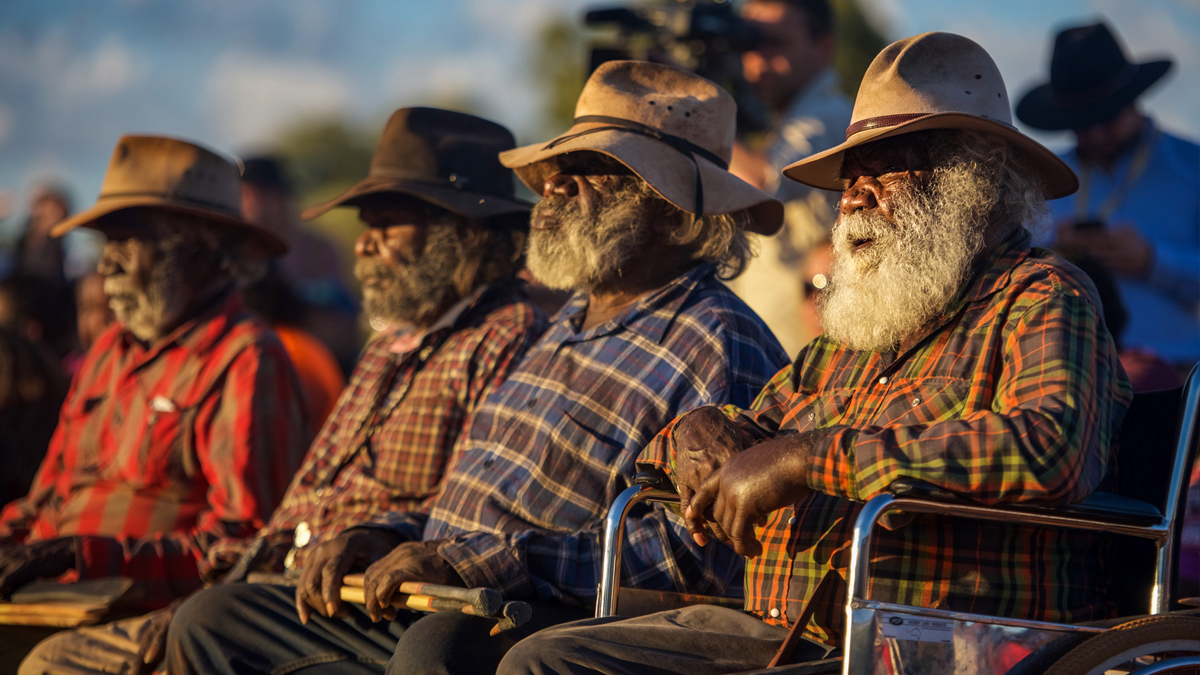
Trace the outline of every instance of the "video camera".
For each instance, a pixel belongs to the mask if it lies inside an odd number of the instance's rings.
[[[739,133],[756,133],[768,130],[770,118],[766,107],[743,76],[741,54],[755,48],[761,39],[758,31],[740,17],[731,0],[668,0],[664,4],[638,7],[615,7],[589,11],[584,18],[588,27],[616,26],[616,39],[593,45],[590,53],[589,74],[603,62],[622,59],[642,60],[678,66],[716,82],[728,91],[737,102],[737,122]]]

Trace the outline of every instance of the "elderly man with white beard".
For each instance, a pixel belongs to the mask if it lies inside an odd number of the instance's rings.
[[[499,158],[543,198],[533,211],[527,265],[543,284],[578,291],[518,367],[477,409],[455,447],[455,462],[428,508],[388,512],[317,547],[310,556],[292,607],[282,607],[277,599],[232,603],[233,591],[210,589],[182,609],[171,629],[167,666],[172,673],[292,672],[309,663],[341,672],[377,672],[383,656],[391,673],[490,673],[510,646],[537,629],[592,614],[600,565],[603,513],[632,480],[638,455],[665,424],[684,411],[705,404],[745,406],[788,358],[762,322],[720,282],[744,269],[750,251],[746,230],[771,233],[781,224],[782,205],[724,170],[734,138],[735,106],[730,96],[709,80],[665,66],[626,61],[605,63],[593,73],[580,97],[575,128],[548,143],[502,152]],[[625,571],[627,581],[643,588],[699,593],[735,592],[740,588],[742,560],[725,546],[700,546],[691,539],[680,515],[659,507],[643,509],[630,523]],[[452,612],[423,615],[391,608],[390,598],[404,580],[498,589],[510,600],[529,600],[534,607],[530,624],[492,637],[493,621]],[[344,574],[365,569],[365,607],[338,598]]]
[[[503,660],[499,675],[569,673],[714,675],[763,668],[786,643],[780,664],[819,660],[841,641],[844,618],[842,593],[815,595],[820,584],[847,578],[851,532],[861,503],[900,478],[919,480],[983,504],[1066,504],[1086,498],[1105,476],[1115,435],[1132,395],[1086,277],[1054,253],[1031,246],[1030,229],[1044,219],[1046,198],[1069,194],[1078,185],[1072,172],[1041,146],[1011,127],[1006,92],[997,67],[982,47],[959,35],[928,33],[896,42],[879,53],[865,75],[845,144],[787,167],[784,175],[819,188],[843,190],[834,236],[835,262],[821,305],[824,333],[760,393],[753,407],[704,407],[676,419],[649,446],[641,463],[666,469],[680,491],[689,528],[698,545],[715,536],[746,556],[746,613],[707,605],[631,619],[594,619],[552,628],[520,644]],[[1044,621],[1071,622],[1102,618],[1108,613],[1102,577],[1105,539],[1090,534],[925,515],[895,523],[875,536],[869,597],[874,600]]]
[[[0,515],[0,597],[29,581],[71,573],[71,578],[132,577],[135,585],[121,602],[125,608],[154,609],[200,586],[197,564],[214,541],[226,536],[249,536],[264,524],[283,494],[311,436],[292,363],[270,327],[242,307],[238,290],[264,270],[265,259],[287,249],[283,241],[241,218],[239,173],[236,164],[190,142],[151,136],[124,136],[117,143],[96,205],[55,227],[56,237],[80,225],[95,229],[108,237],[98,266],[117,322],[96,339],[73,381],[45,459],[27,496],[8,505]],[[9,646],[7,628],[0,632],[0,646]],[[0,669],[12,673],[16,664],[2,663]]]

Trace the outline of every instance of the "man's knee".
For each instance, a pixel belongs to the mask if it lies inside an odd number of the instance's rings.
[[[462,673],[493,672],[505,650],[513,643],[503,635],[490,636],[489,632],[495,621],[453,613],[436,613],[424,616],[411,624],[401,636],[394,654],[387,666],[386,675],[458,675]]]
[[[561,631],[551,628],[536,633],[522,640],[512,647],[503,658],[495,675],[538,675],[569,672],[561,668],[562,656],[571,650],[574,640]]]

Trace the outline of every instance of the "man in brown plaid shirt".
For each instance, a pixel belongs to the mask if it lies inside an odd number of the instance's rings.
[[[1087,498],[1106,474],[1113,439],[1132,395],[1085,275],[1050,251],[1032,247],[1029,229],[1045,217],[1045,199],[1067,195],[1078,187],[1074,173],[1048,151],[1013,128],[1004,84],[990,56],[974,42],[955,34],[927,33],[895,43],[880,52],[864,77],[845,144],[790,165],[784,175],[818,188],[843,190],[839,221],[834,231],[835,263],[821,306],[825,332],[772,380],[749,409],[705,407],[676,419],[648,446],[641,463],[667,469],[680,492],[689,531],[701,545],[713,534],[746,556],[746,612],[700,605],[632,619],[592,619],[551,628],[518,644],[501,663],[499,675],[568,673],[716,675],[765,667],[793,628],[803,633],[792,662],[817,660],[840,642],[845,614],[839,601],[816,606],[810,622],[799,621],[825,575],[847,576],[851,533],[860,505],[900,478],[918,479],[982,504],[1067,504]],[[872,552],[871,599],[1026,619],[1067,622],[1101,618],[1108,612],[1103,575],[1104,538],[1073,532],[920,515],[880,534]]]
[[[356,273],[364,287],[364,309],[381,335],[366,347],[347,386],[267,526],[256,535],[266,543],[250,571],[296,574],[318,543],[336,537],[344,529],[390,510],[423,512],[453,460],[451,451],[471,412],[493,387],[504,380],[547,326],[543,313],[529,300],[515,274],[521,266],[530,205],[514,199],[512,172],[499,164],[497,153],[515,146],[512,135],[500,125],[465,114],[425,108],[399,109],[387,123],[367,178],[329,202],[304,213],[310,219],[338,206],[356,206],[367,229],[358,239]],[[155,662],[171,610],[149,616],[71,632],[46,642],[24,662],[21,672],[118,672],[117,667]],[[224,577],[250,546],[251,539],[224,539],[214,544],[199,567],[209,582]]]

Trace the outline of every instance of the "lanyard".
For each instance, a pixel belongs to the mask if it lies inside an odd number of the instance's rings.
[[[1076,222],[1092,220],[1107,222],[1124,201],[1129,191],[1144,172],[1160,134],[1156,128],[1144,136],[1119,185],[1099,206],[1093,218],[1088,215],[1088,200],[1090,187],[1091,169],[1087,163],[1081,163],[1079,174],[1080,187],[1076,197]]]

